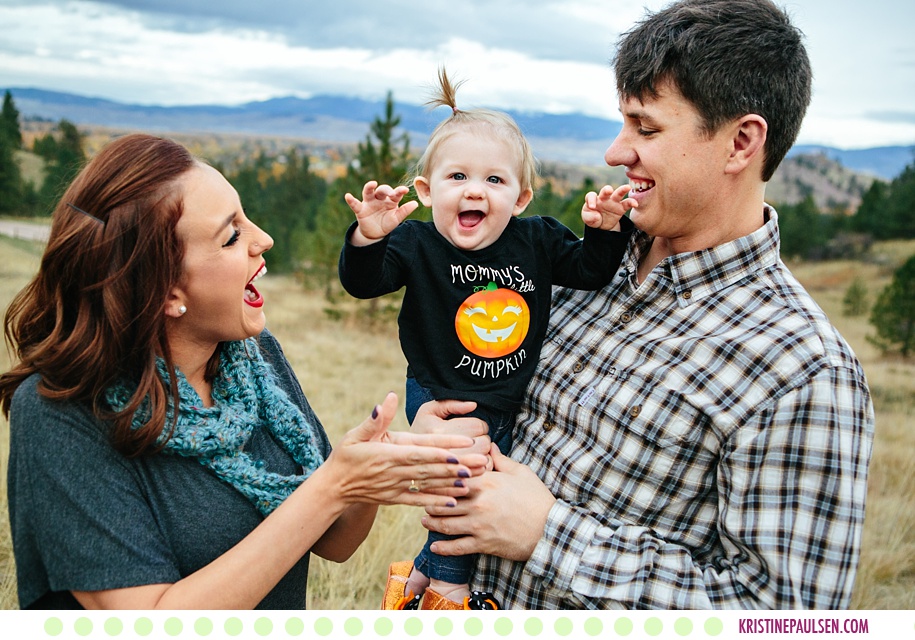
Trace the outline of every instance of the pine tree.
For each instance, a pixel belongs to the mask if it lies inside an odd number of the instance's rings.
[[[870,323],[876,328],[876,336],[869,336],[868,340],[884,352],[898,349],[903,357],[907,357],[915,348],[915,256],[912,256],[895,272],[890,283],[880,294],[871,312]]]
[[[24,187],[20,168],[14,153],[21,147],[21,133],[19,125],[19,113],[15,106],[10,92],[6,91],[0,116],[0,213],[9,214],[22,214]]]
[[[20,169],[15,157],[13,146],[5,135],[0,135],[0,213],[7,214],[21,214],[23,187]]]
[[[324,202],[319,206],[315,229],[308,237],[306,268],[305,275],[312,283],[323,291],[325,299],[335,305],[340,289],[337,267],[346,229],[356,219],[344,199],[344,194],[348,192],[358,194],[362,190],[353,191],[351,181],[346,178],[337,178],[329,188]]]
[[[908,165],[901,174],[894,179],[890,186],[890,196],[887,203],[885,221],[888,233],[887,237],[897,239],[910,239],[915,238],[915,163]]]
[[[58,124],[56,137],[50,134],[36,141],[33,150],[46,159],[46,172],[44,182],[39,193],[42,209],[47,212],[51,211],[66,188],[80,170],[86,159],[83,147],[83,136],[72,122],[64,119]]]
[[[281,170],[268,181],[267,198],[267,209],[270,213],[264,216],[263,228],[276,239],[283,239],[274,246],[274,263],[283,271],[291,271],[299,268],[306,253],[306,236],[315,226],[318,207],[324,201],[327,190],[325,181],[310,171],[309,157],[299,155],[293,148],[287,152]]]
[[[562,197],[554,192],[552,182],[548,180],[543,182],[541,186],[535,190],[535,194],[531,202],[522,215],[525,216],[541,216],[558,217],[564,206],[564,201]]]
[[[370,131],[364,142],[358,144],[357,165],[350,167],[351,175],[361,185],[370,180],[375,180],[380,184],[398,185],[405,179],[408,170],[409,154],[409,137],[406,133],[396,134],[396,130],[402,119],[394,113],[394,105],[392,93],[388,92],[386,99],[384,116],[375,118],[370,126]]]
[[[19,118],[20,114],[14,103],[12,95],[8,89],[4,96],[2,107],[0,111],[0,136],[4,136],[11,147],[15,150],[22,148],[22,138]]]
[[[364,142],[359,143],[355,160],[348,168],[346,176],[336,180],[329,189],[326,201],[319,207],[315,231],[310,235],[308,255],[309,274],[324,291],[329,302],[335,305],[339,286],[337,266],[346,230],[355,218],[342,196],[348,192],[361,198],[363,185],[370,180],[395,186],[403,182],[408,172],[410,157],[409,136],[405,133],[396,133],[402,119],[396,115],[392,93],[388,92],[383,115],[374,119]],[[381,308],[377,299],[368,300],[366,314],[370,321],[376,321]],[[415,213],[412,217],[423,219],[422,214]],[[329,312],[339,314],[336,309]]]
[[[859,316],[867,312],[868,304],[867,300],[868,294],[868,289],[862,278],[856,277],[847,290],[842,300],[844,316]]]
[[[875,180],[862,197],[862,201],[851,220],[852,230],[869,234],[878,240],[886,237],[886,226],[883,222],[888,200],[888,184],[880,180]]]
[[[582,237],[584,233],[584,223],[581,217],[581,211],[585,200],[585,196],[588,192],[597,191],[601,188],[594,181],[592,177],[588,176],[583,179],[581,186],[577,189],[573,190],[565,200],[560,210],[552,215],[556,217],[566,226],[574,232],[577,236]]]
[[[267,155],[261,149],[252,162],[247,163],[226,178],[236,189],[249,217],[274,238],[275,243],[268,259],[272,271],[283,272],[295,271],[302,268],[304,260],[308,259],[307,252],[308,237],[316,226],[317,210],[326,197],[327,185],[324,179],[312,172],[308,158],[292,148],[280,156]]]
[[[812,195],[808,195],[800,202],[795,205],[784,205],[777,207],[782,257],[790,258],[802,258],[809,257],[814,254],[816,250],[824,246],[826,241],[824,230],[825,222],[816,204]]]

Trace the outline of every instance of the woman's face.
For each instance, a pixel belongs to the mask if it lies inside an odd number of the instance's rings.
[[[170,323],[170,341],[183,340],[209,349],[222,341],[245,339],[259,334],[265,326],[264,299],[253,282],[267,271],[262,254],[273,246],[273,239],[245,216],[237,192],[218,171],[199,162],[180,179],[183,192],[183,213],[177,225],[177,233],[185,244],[184,273],[180,283],[172,290],[165,313],[175,321]],[[181,306],[186,307],[186,312],[180,313]]]

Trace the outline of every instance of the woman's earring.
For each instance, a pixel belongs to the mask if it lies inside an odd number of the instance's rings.
[[[181,316],[187,312],[187,308],[185,305],[181,305],[178,307],[178,311]]]

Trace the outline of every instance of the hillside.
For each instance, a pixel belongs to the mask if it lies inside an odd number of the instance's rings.
[[[766,198],[769,202],[795,204],[811,194],[820,209],[824,211],[843,211],[853,213],[860,203],[861,197],[870,186],[875,178],[871,175],[854,171],[822,152],[805,155],[792,155],[784,160],[768,185],[766,191]]]
[[[329,177],[338,175],[355,153],[355,144],[365,138],[370,121],[383,112],[383,103],[335,96],[318,96],[307,99],[287,97],[235,106],[179,106],[171,107],[125,104],[107,100],[44,90],[10,89],[22,116],[26,144],[64,118],[78,124],[88,135],[87,148],[90,154],[113,135],[123,131],[140,130],[169,134],[186,144],[197,154],[227,169],[260,153],[279,154],[293,148],[311,158],[312,168]],[[767,188],[768,201],[792,204],[811,194],[821,210],[854,210],[874,178],[891,179],[913,160],[913,148],[897,147],[851,150],[799,145],[793,148]],[[622,125],[618,122],[576,114],[512,113],[528,136],[542,167],[542,173],[560,191],[578,187],[585,177],[617,185],[626,179],[621,169],[611,170],[601,164],[602,155]],[[421,149],[429,132],[441,118],[441,112],[428,112],[423,106],[397,103],[395,107],[415,152]]]
[[[368,123],[383,110],[383,102],[335,96],[315,96],[310,98],[284,97],[232,106],[206,105],[164,107],[160,106],[122,103],[103,99],[30,88],[9,88],[23,118],[56,121],[65,118],[79,124],[167,132],[204,132],[306,139],[322,143],[353,143],[365,137]],[[577,114],[556,114],[521,112],[510,112],[531,140],[538,157],[545,160],[576,164],[600,165],[604,150],[622,127],[619,121]],[[851,170],[886,179],[895,178],[915,157],[915,147],[900,146],[847,150],[821,146],[797,145],[789,155],[824,155]],[[442,117],[442,110],[430,112],[422,106],[397,102],[396,108],[405,129],[416,145],[422,145],[427,135]]]

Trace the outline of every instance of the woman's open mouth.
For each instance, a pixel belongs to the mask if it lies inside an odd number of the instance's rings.
[[[258,308],[263,306],[264,302],[264,299],[253,283],[267,273],[267,269],[265,263],[264,263],[254,276],[249,281],[246,285],[244,299],[245,303],[252,307]]]

